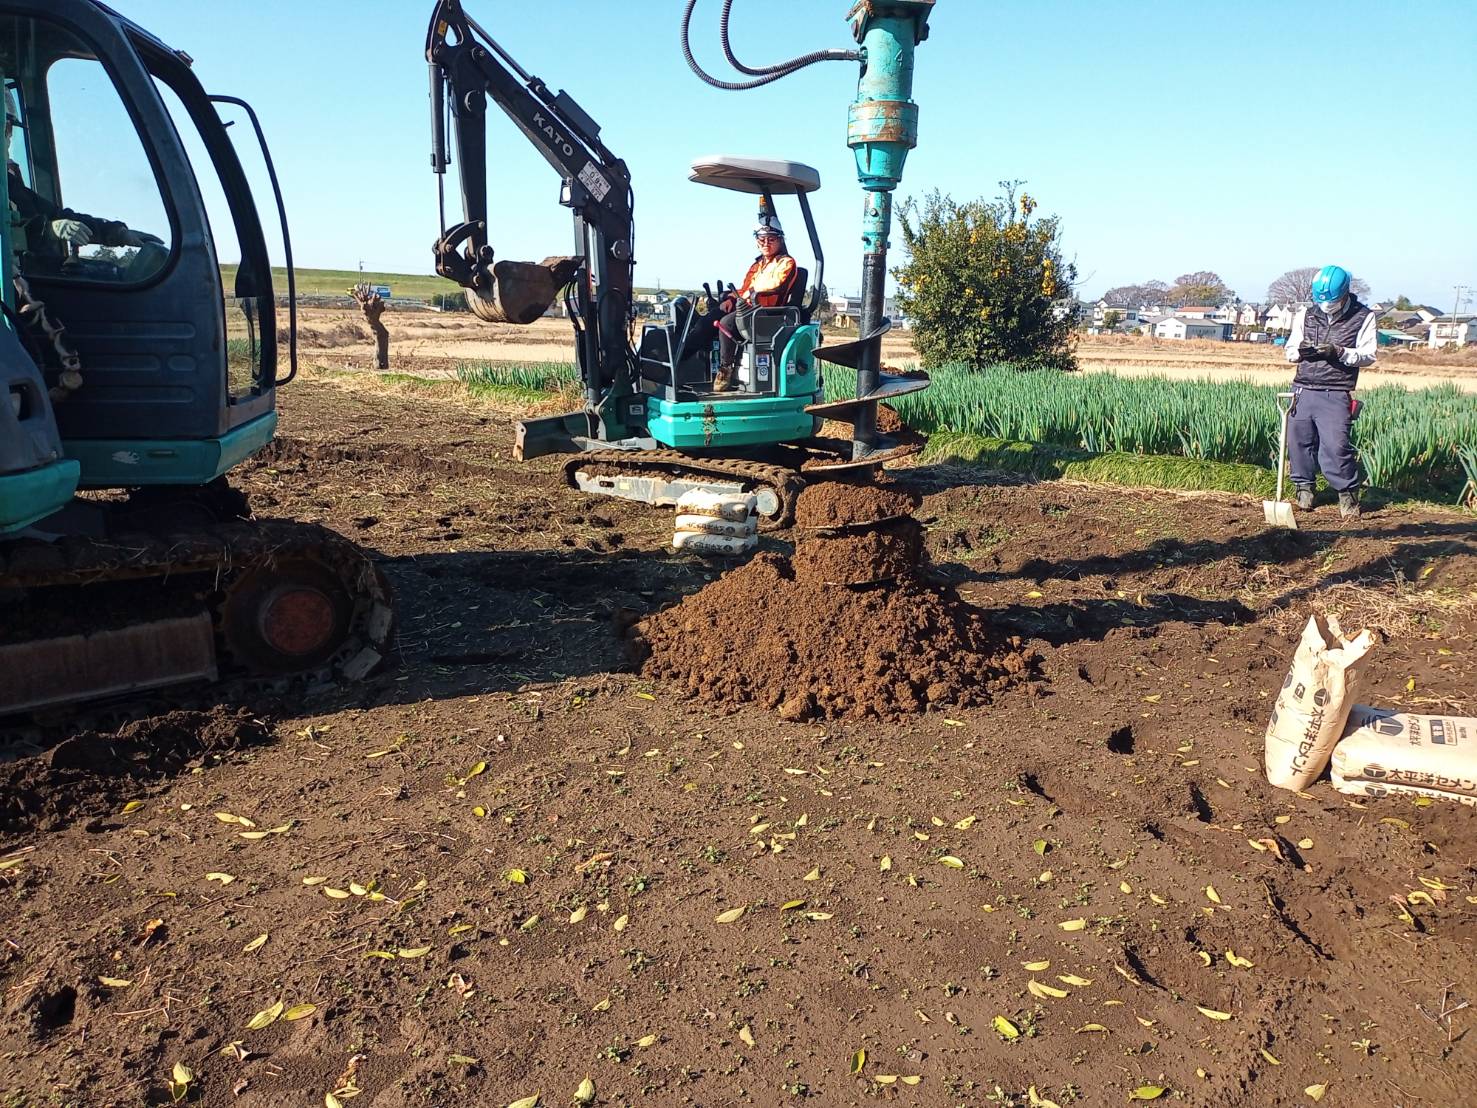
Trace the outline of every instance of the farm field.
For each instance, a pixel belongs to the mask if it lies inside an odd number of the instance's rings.
[[[1477,543],[1469,514],[1388,508],[1346,527],[1326,504],[1295,532],[1266,530],[1253,497],[1168,494],[1000,478],[967,466],[919,462],[896,475],[921,497],[931,574],[1039,660],[1035,677],[983,708],[929,712],[899,723],[787,723],[756,707],[717,712],[631,670],[622,629],[711,581],[713,566],[669,551],[670,514],[566,490],[552,458],[525,466],[508,461],[513,411],[447,383],[311,369],[282,393],[282,441],[239,475],[258,513],[323,522],[369,548],[400,596],[399,658],[365,687],[309,694],[257,691],[240,709],[170,703],[0,767],[1,1103],[101,1106],[164,1103],[173,1065],[190,1068],[192,1105],[318,1105],[348,1081],[355,1105],[568,1104],[585,1076],[605,1105],[921,1104],[1120,1104],[1159,1088],[1163,1103],[1241,1108],[1321,1104],[1462,1104],[1477,1075],[1469,1012],[1435,1025],[1446,984],[1468,981],[1477,941],[1477,809],[1400,800],[1351,802],[1320,781],[1302,795],[1270,789],[1261,772],[1261,735],[1300,626],[1314,609],[1381,630],[1361,699],[1407,710],[1477,714]]]
[[[546,317],[525,328],[510,324],[486,324],[465,313],[387,312],[395,369],[436,373],[459,361],[530,362],[574,360],[571,326],[564,320]],[[1081,370],[1107,370],[1123,376],[1143,376],[1162,372],[1221,380],[1246,379],[1265,384],[1284,384],[1291,378],[1289,369],[1276,348],[1241,343],[1121,341],[1084,336],[1078,349]],[[1376,367],[1361,374],[1361,383],[1368,389],[1385,383],[1420,389],[1449,382],[1464,392],[1477,392],[1477,359],[1461,356],[1405,352],[1382,356]],[[333,364],[372,364],[373,345],[356,311],[313,308],[301,312],[306,348],[312,351],[332,351]],[[897,331],[884,337],[884,359],[900,366],[917,360],[906,331]]]

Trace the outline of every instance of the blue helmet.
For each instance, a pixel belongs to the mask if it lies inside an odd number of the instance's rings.
[[[1350,274],[1344,269],[1335,265],[1326,265],[1317,272],[1311,284],[1311,300],[1318,305],[1330,304],[1340,300],[1348,294],[1351,281]]]

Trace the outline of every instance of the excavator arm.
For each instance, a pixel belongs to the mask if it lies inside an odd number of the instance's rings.
[[[601,142],[599,125],[564,91],[552,92],[543,81],[529,74],[463,10],[460,0],[439,0],[430,23],[426,52],[430,73],[433,134],[432,167],[442,184],[442,234],[434,246],[437,273],[467,288],[470,307],[486,321],[527,324],[542,316],[562,288],[576,332],[578,358],[585,389],[589,435],[603,438],[613,391],[633,375],[634,357],[629,342],[634,274],[632,189],[628,167]],[[577,254],[534,263],[497,260],[488,239],[487,115],[490,104],[500,108],[562,178],[560,203],[572,210]],[[451,162],[447,131],[455,135],[463,221],[448,228],[445,213],[445,174]]]

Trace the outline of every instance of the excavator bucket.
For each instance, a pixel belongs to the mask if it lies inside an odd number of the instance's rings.
[[[491,267],[494,278],[490,292],[483,288],[468,288],[468,302],[475,314],[485,321],[527,325],[542,317],[564,287],[568,285],[580,267],[581,261],[578,257],[550,257],[540,263],[500,260]]]

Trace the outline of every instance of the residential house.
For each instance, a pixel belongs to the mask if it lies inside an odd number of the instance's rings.
[[[1270,332],[1290,333],[1294,319],[1299,308],[1309,306],[1305,303],[1293,303],[1291,304],[1273,304],[1267,309],[1265,321],[1265,329]]]
[[[1130,323],[1137,322],[1140,317],[1141,308],[1109,303],[1106,299],[1100,299],[1093,307],[1091,322],[1092,327],[1102,328],[1109,312],[1116,313],[1119,323]]]
[[[1262,311],[1256,304],[1245,303],[1238,306],[1236,313],[1235,324],[1240,327],[1252,329],[1258,328],[1262,322]]]
[[[1156,338],[1178,340],[1195,339],[1228,340],[1231,336],[1232,324],[1195,316],[1187,316],[1182,313],[1167,318],[1154,325],[1153,332]]]
[[[1428,345],[1434,349],[1454,345],[1460,348],[1473,343],[1477,343],[1477,316],[1463,314],[1451,316],[1441,316],[1429,323],[1429,334]]]

